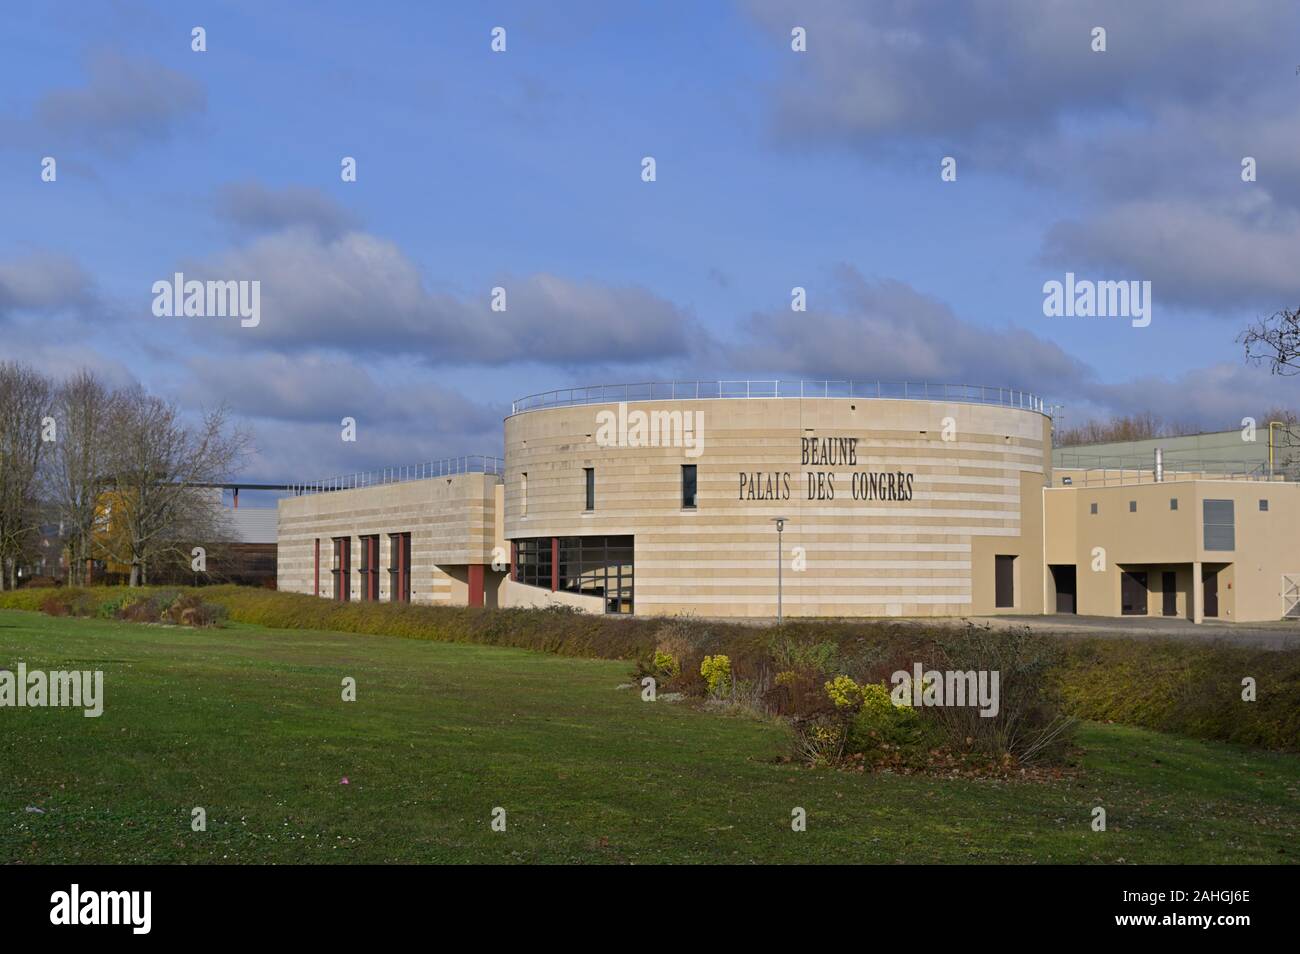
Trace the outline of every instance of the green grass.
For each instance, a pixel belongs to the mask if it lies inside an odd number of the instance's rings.
[[[626,662],[561,657],[515,649],[238,625],[205,631],[0,611],[0,668],[104,670],[106,710],[98,720],[67,709],[0,709],[0,862],[1104,862],[1229,863],[1293,861],[1300,843],[1300,757],[1252,751],[1130,728],[1089,723],[1082,728],[1076,775],[1045,783],[848,774],[777,763],[788,738],[782,725],[665,703],[649,704],[615,685],[630,680]],[[358,702],[342,703],[340,682],[347,675],[358,679]],[[208,831],[190,831],[190,811],[197,805],[208,811]],[[1090,831],[1091,809],[1107,808],[1108,832]],[[507,832],[489,830],[493,806],[507,808]],[[808,831],[791,832],[791,808],[807,809]]]

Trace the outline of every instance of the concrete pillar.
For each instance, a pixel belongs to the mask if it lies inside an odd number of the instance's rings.
[[[1204,606],[1202,572],[1202,564],[1199,560],[1192,563],[1192,621],[1197,624],[1203,623],[1204,615]]]

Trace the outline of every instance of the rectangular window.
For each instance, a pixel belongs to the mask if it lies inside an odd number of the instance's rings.
[[[1216,500],[1208,499],[1203,501],[1203,548],[1208,551],[1231,551],[1235,549],[1234,500]]]
[[[521,485],[520,500],[521,516],[526,516],[528,509],[528,474],[525,472],[521,472]]]
[[[1094,515],[1098,514],[1098,504],[1094,502],[1090,506],[1090,513]]]
[[[594,511],[595,507],[595,481],[594,468],[589,467],[584,469],[585,483],[585,511]]]
[[[515,578],[518,582],[533,586],[550,588],[552,580],[551,538],[531,538],[516,541]]]
[[[696,509],[697,483],[697,465],[682,465],[682,507],[688,509]]]
[[[1014,574],[1016,557],[1012,555],[995,555],[995,607],[1000,608],[1013,608],[1015,604],[1015,585]]]
[[[603,598],[606,613],[631,613],[633,608],[634,539],[630,536],[560,537],[558,551],[558,582],[560,590]]]
[[[389,533],[390,552],[389,563],[390,589],[390,601],[410,603],[411,557],[411,533]]]
[[[350,601],[351,538],[347,537],[333,538],[333,562],[332,566],[333,586],[333,599],[340,601]]]
[[[1133,513],[1137,511],[1137,501],[1129,501],[1129,512]]]
[[[379,535],[374,535],[360,536],[361,552],[360,577],[361,589],[361,600],[366,601],[379,601]]]
[[[1269,501],[1266,499],[1262,499],[1258,501],[1259,505],[1259,510],[1262,512],[1267,512],[1269,509]]]
[[[1178,498],[1170,498],[1170,511],[1178,511]]]

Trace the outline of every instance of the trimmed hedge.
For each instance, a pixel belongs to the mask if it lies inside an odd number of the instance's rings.
[[[1188,644],[1170,640],[1089,639],[1071,642],[1058,675],[1067,710],[1081,718],[1140,726],[1183,735],[1275,749],[1300,750],[1300,650],[1272,651],[1218,644]],[[1243,679],[1254,678],[1256,702],[1243,701]]]
[[[671,652],[681,671],[670,687],[690,691],[703,688],[698,666],[704,655],[727,654],[738,682],[781,683],[776,676],[806,677],[810,697],[826,699],[817,670],[834,669],[864,681],[877,681],[895,669],[909,669],[912,661],[939,661],[937,640],[952,629],[881,621],[791,621],[780,627],[700,620],[686,617],[668,619],[587,615],[564,609],[487,609],[358,602],[342,603],[301,594],[230,585],[191,589],[207,602],[225,607],[231,620],[280,629],[308,629],[531,649],[569,656],[634,660],[643,672],[654,673],[655,650]],[[1085,719],[1123,723],[1190,736],[1280,750],[1300,751],[1300,650],[1268,651],[1219,644],[1115,638],[1083,639],[1061,639],[1062,660],[1053,670],[1067,713]],[[0,593],[0,608],[39,611],[54,590],[22,589]],[[84,593],[102,604],[156,592],[159,588],[93,587]],[[1242,701],[1242,678],[1256,679],[1257,702]],[[797,689],[798,677],[781,691]]]

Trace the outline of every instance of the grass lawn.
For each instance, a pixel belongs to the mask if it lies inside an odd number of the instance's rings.
[[[0,708],[0,863],[189,862],[1105,862],[1228,863],[1293,861],[1300,848],[1300,757],[1261,753],[1118,726],[1086,724],[1079,734],[1078,775],[1049,783],[859,775],[777,764],[787,736],[779,724],[697,710],[681,704],[640,702],[639,692],[614,688],[630,679],[627,663],[563,658],[520,650],[238,625],[201,631],[0,611],[0,668],[104,670],[105,711],[95,720],[77,710]],[[191,832],[191,808],[207,810],[208,831]],[[1090,831],[1091,811],[1106,807],[1108,831]],[[356,703],[340,700],[345,675],[359,683]],[[795,805],[807,809],[807,832],[790,830]],[[507,831],[489,829],[494,806],[507,809]]]

